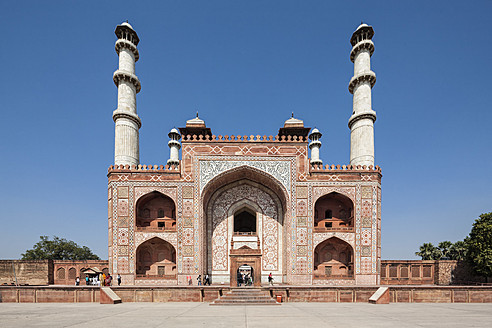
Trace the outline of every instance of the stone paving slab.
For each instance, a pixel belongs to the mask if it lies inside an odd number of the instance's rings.
[[[267,327],[271,328],[282,327],[341,327],[345,328],[358,327],[492,327],[492,304],[468,304],[402,303],[385,305],[336,303],[285,303],[280,306],[218,306],[212,307],[207,303],[126,303],[114,305],[104,305],[92,303],[0,303],[0,327],[119,327],[169,327]]]

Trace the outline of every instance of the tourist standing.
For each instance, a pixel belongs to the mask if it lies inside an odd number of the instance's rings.
[[[121,283],[121,277],[119,273],[117,275],[117,281],[119,287]]]
[[[243,278],[242,274],[238,271],[237,276],[237,286],[240,287],[241,287],[242,282]]]
[[[205,275],[204,281],[204,285],[207,285],[207,283],[210,287],[210,279],[208,273]]]
[[[87,285],[89,285],[89,279],[88,275],[85,276],[86,284]]]
[[[199,286],[203,285],[202,284],[202,280],[201,275],[198,275],[197,279],[198,285]]]
[[[76,286],[79,286],[80,284],[80,278],[78,277],[76,277]]]
[[[274,286],[273,285],[273,277],[271,271],[268,277],[269,286],[270,285]]]

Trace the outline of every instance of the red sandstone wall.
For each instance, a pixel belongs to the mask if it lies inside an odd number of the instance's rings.
[[[441,303],[492,303],[492,287],[479,287],[469,286],[465,287],[433,286],[390,286],[390,302],[397,303],[420,303],[424,302]],[[99,287],[60,287],[56,286],[44,287],[28,286],[24,287],[8,286],[0,286],[0,303],[62,302],[66,303],[81,302],[99,302]],[[208,287],[175,287],[112,287],[113,291],[126,302],[210,302],[218,298],[221,293],[227,293],[230,288]],[[294,302],[367,302],[369,298],[377,289],[373,287],[275,287],[263,289],[270,291],[271,296],[282,295],[283,301]]]
[[[108,272],[109,265],[107,260],[98,260],[80,261],[58,260],[53,260],[54,285],[75,285],[75,279],[78,275],[81,281],[80,284],[85,286],[85,276],[80,272],[84,269],[96,267],[104,272]]]
[[[16,283],[16,277],[18,285],[47,285],[53,283],[53,261],[49,260],[32,261],[14,260],[0,260],[0,285],[10,285]]]

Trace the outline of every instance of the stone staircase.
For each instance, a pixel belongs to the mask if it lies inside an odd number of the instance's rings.
[[[281,303],[276,302],[269,294],[268,290],[262,290],[261,288],[247,287],[241,288],[232,288],[230,292],[223,295],[209,305],[280,305]]]

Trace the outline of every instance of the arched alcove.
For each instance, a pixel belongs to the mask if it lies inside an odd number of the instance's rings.
[[[353,249],[349,244],[335,237],[332,237],[319,244],[315,249],[314,254],[314,278],[331,279],[348,279],[353,278]]]
[[[57,269],[57,279],[62,280],[66,279],[65,274],[66,276],[65,269],[66,268],[61,267]]]
[[[314,225],[315,231],[353,231],[354,223],[354,206],[352,200],[346,196],[336,192],[332,192],[319,198],[315,203],[314,220]]]
[[[250,257],[250,265],[255,268],[255,284],[261,282],[262,276],[266,280],[270,272],[277,276],[280,281],[286,273],[286,259],[284,255],[285,231],[287,219],[288,195],[281,183],[268,174],[257,169],[247,166],[243,166],[221,173],[205,185],[202,195],[202,203],[205,221],[203,226],[204,240],[203,246],[207,251],[204,260],[204,270],[213,276],[214,281],[235,284],[236,278],[236,264],[241,265],[238,258],[243,253]]]
[[[136,269],[137,277],[151,277],[174,278],[176,274],[176,250],[170,243],[157,237],[155,237],[139,245],[136,251]]]
[[[176,207],[174,202],[171,198],[156,191],[150,193],[143,196],[137,201],[136,208],[136,231],[176,231]]]
[[[76,278],[77,274],[76,268],[73,267],[68,270],[68,279],[72,280]]]

